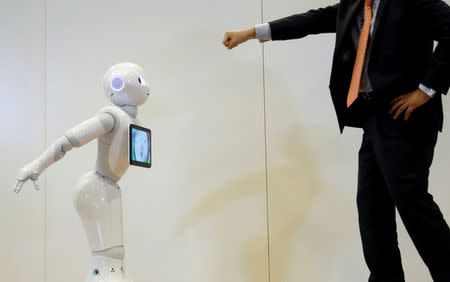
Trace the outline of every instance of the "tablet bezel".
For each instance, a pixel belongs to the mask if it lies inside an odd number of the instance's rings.
[[[130,165],[140,166],[143,167],[150,168],[152,165],[152,146],[151,141],[152,137],[151,130],[147,128],[133,124],[130,124],[129,129],[129,161]],[[146,163],[132,160],[132,130],[133,128],[139,130],[144,131],[149,133],[150,139],[150,163],[144,162]]]

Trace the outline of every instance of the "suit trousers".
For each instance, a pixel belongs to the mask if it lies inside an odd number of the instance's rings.
[[[373,102],[367,101],[358,102],[359,106],[363,107],[364,114],[362,118],[363,132],[362,144],[359,152],[357,204],[360,230],[365,260],[370,271],[369,282],[401,282],[405,281],[397,239],[395,210],[397,210],[406,228],[408,233],[421,257],[427,266],[435,282],[450,282],[450,230],[439,208],[428,191],[428,178],[438,134],[438,126],[433,120],[433,108],[430,101],[415,110],[408,121],[403,120],[403,115],[396,120],[388,112],[388,105],[377,105]]]

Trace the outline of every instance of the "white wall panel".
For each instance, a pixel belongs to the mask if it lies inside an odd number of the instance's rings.
[[[220,45],[224,31],[250,26],[260,21],[261,1],[183,1],[179,0],[159,1],[80,1],[0,1],[0,60],[0,98],[7,103],[0,113],[0,140],[3,164],[1,173],[0,208],[2,222],[0,268],[6,281],[80,282],[84,279],[89,263],[89,251],[83,230],[72,203],[73,188],[79,176],[95,167],[96,142],[70,152],[64,159],[49,169],[41,183],[44,191],[36,192],[29,182],[20,196],[12,193],[18,169],[36,156],[51,142],[72,126],[90,117],[107,103],[102,87],[102,75],[110,65],[124,61],[134,61],[146,69],[151,86],[151,98],[141,109],[140,117],[153,131],[154,166],[150,169],[131,167],[120,183],[123,194],[125,239],[128,269],[134,281],[222,281],[255,282],[268,281],[267,218],[269,223],[271,282],[308,281],[365,281],[368,274],[363,260],[358,230],[355,198],[356,192],[357,153],[361,140],[361,130],[349,129],[340,136],[328,89],[328,84],[334,41],[334,35],[312,36],[298,41],[265,43],[265,57],[269,210],[266,210],[265,180],[263,90],[261,46],[254,40],[230,52]],[[450,125],[446,122],[436,149],[436,155],[430,178],[430,189],[448,221],[450,214],[450,191],[447,186],[450,161]],[[411,282],[431,281],[427,271],[400,222],[399,234],[407,280]],[[335,3],[330,0],[286,1],[264,0],[264,21]],[[449,102],[445,96],[444,107],[448,113]],[[45,94],[45,68],[47,89]]]
[[[265,43],[265,54],[267,110],[269,212],[271,281],[327,281],[331,282],[354,281],[366,281],[368,274],[363,258],[357,223],[356,198],[357,164],[357,154],[361,141],[361,130],[347,128],[342,136],[339,135],[337,123],[328,88],[334,42],[334,35],[317,35],[294,41]],[[448,220],[450,213],[449,188],[443,184],[448,182],[448,162],[450,151],[444,144],[448,144],[448,125],[439,143],[431,177],[431,189]],[[337,3],[333,0],[286,1],[264,0],[264,20],[269,21],[293,14]],[[415,282],[431,281],[427,270],[421,261],[402,225],[399,230],[404,266],[408,281]]]
[[[0,240],[3,244],[0,248],[0,270],[2,274],[1,281],[16,282],[34,281],[39,282],[44,281],[44,193],[35,191],[32,184],[28,183],[24,185],[22,193],[18,195],[12,192],[16,182],[15,178],[20,168],[37,155],[44,147],[45,138],[44,129],[44,59],[43,32],[44,24],[43,1],[30,1],[0,1],[0,99],[3,105],[0,114],[0,153],[1,157],[0,188]]]
[[[142,107],[140,117],[153,131],[154,166],[149,170],[132,167],[120,182],[124,200],[124,224],[128,268],[135,281],[265,281],[267,277],[267,251],[265,195],[264,144],[261,47],[255,42],[235,52],[230,52],[221,46],[222,36],[227,29],[245,26],[260,20],[260,1],[254,1],[116,1],[60,1],[48,0],[48,139],[53,140],[62,134],[71,126],[91,116],[107,102],[102,91],[102,74],[110,65],[123,61],[132,61],[139,64],[147,71],[151,86],[151,96],[147,104]],[[62,275],[67,282],[82,280],[88,268],[88,253],[86,241],[77,215],[72,206],[72,191],[78,177],[85,172],[94,168],[96,143],[71,152],[48,172],[48,282],[60,281]]]

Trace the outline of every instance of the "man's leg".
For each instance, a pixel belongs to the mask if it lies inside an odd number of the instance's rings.
[[[388,190],[374,155],[370,134],[372,130],[366,128],[359,154],[358,187],[357,200],[360,230],[365,260],[371,272],[369,282],[404,282],[404,277],[401,262],[400,252],[398,247],[395,217],[395,207]],[[367,126],[372,126],[370,119]]]
[[[430,123],[431,118],[426,109],[419,109],[409,121],[395,120],[387,114],[379,114],[378,119],[377,133],[373,141],[375,154],[395,204],[409,234],[422,258],[428,267],[435,282],[450,282],[450,230],[439,208],[428,191],[428,177],[438,133],[437,127]]]

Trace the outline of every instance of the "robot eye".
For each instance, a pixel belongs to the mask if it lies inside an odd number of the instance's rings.
[[[143,76],[138,76],[138,82],[142,85],[146,85],[146,84],[145,80]]]
[[[122,90],[125,86],[125,83],[122,77],[118,76],[111,78],[110,85],[111,89],[118,92]]]

